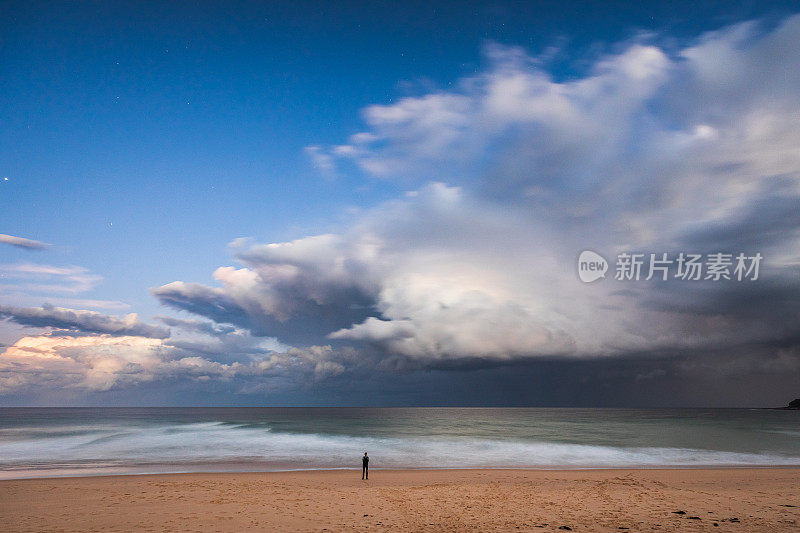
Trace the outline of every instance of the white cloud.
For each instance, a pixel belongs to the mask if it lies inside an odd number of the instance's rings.
[[[21,338],[0,355],[0,395],[35,391],[40,387],[68,389],[85,392],[100,391],[135,386],[154,381],[203,382],[213,380],[231,381],[238,388],[246,388],[251,392],[267,384],[270,377],[290,376],[296,386],[301,381],[316,380],[340,373],[344,367],[340,361],[349,354],[335,351],[329,346],[313,346],[306,348],[290,348],[283,352],[257,354],[248,361],[225,363],[193,354],[159,339],[131,336],[96,335],[77,337],[71,336],[41,335]]]
[[[20,263],[16,264],[0,264],[0,276],[4,281],[5,288],[23,291],[52,294],[75,294],[90,291],[102,281],[102,277],[91,273],[85,268],[77,266],[67,266],[63,267],[45,264],[31,263]]]
[[[141,337],[100,335],[79,337],[40,336],[20,338],[14,345],[7,348],[0,359],[0,393],[6,394],[44,385],[87,390],[107,390],[122,382],[133,384],[151,380],[152,376],[148,371],[160,361],[161,340]]]
[[[304,149],[306,153],[310,158],[313,165],[321,174],[327,178],[333,178],[336,176],[334,158],[323,150],[318,146],[309,146]],[[337,151],[337,153],[347,153]]]
[[[50,244],[30,239],[4,234],[0,234],[0,243],[5,243],[20,248],[31,250],[41,250],[50,247]]]

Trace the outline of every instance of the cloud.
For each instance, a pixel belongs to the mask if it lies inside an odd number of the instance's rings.
[[[274,338],[253,336],[249,330],[225,324],[220,324],[202,320],[189,320],[163,316],[159,316],[155,319],[171,327],[171,338],[165,344],[193,353],[209,357],[216,361],[227,362],[247,362],[257,355],[275,352],[284,352],[292,348],[279,342]]]
[[[0,356],[0,395],[35,395],[44,390],[56,389],[81,394],[96,392],[129,390],[149,384],[170,384],[177,387],[223,384],[234,394],[260,394],[309,385],[343,372],[346,366],[358,366],[354,350],[336,349],[329,345],[288,346],[270,338],[253,336],[248,330],[207,321],[163,316],[156,318],[169,328],[142,323],[134,313],[121,318],[88,311],[44,306],[40,308],[16,308],[0,305],[0,316],[26,326],[54,328],[50,333],[24,336],[6,348]]]
[[[250,246],[239,254],[254,269],[218,268],[213,275],[225,288],[213,288],[194,283],[174,282],[152,290],[153,295],[165,305],[209,318],[217,322],[235,324],[249,329],[258,335],[274,336],[291,344],[306,344],[311,335],[321,340],[333,329],[339,329],[365,317],[372,312],[366,286],[369,281],[363,278],[354,283],[359,274],[356,257],[345,257],[349,255],[371,254],[369,242],[352,243],[351,251],[337,250],[345,244],[337,235],[323,235],[288,243]],[[350,261],[346,266],[342,261]]]
[[[20,248],[31,250],[42,250],[51,246],[50,244],[30,239],[4,234],[0,234],[0,243],[5,243]]]
[[[75,307],[120,310],[128,309],[130,305],[124,302],[91,298],[82,298],[77,296],[95,289],[103,280],[101,276],[93,274],[86,268],[74,265],[62,266],[26,262],[13,264],[0,264],[0,297],[7,302],[14,302],[16,306],[37,305],[44,300],[51,304],[63,307]]]
[[[306,155],[310,158],[314,168],[318,170],[320,174],[326,178],[331,179],[336,177],[336,168],[334,158],[323,150],[318,146],[307,146],[305,150]]]
[[[48,297],[48,303],[52,305],[57,305],[61,307],[87,307],[112,310],[126,310],[132,306],[124,302],[113,300],[105,300],[74,298],[60,298]],[[27,296],[27,299],[32,299],[32,296]],[[41,300],[41,297],[35,297],[36,299]]]
[[[121,382],[136,383],[151,379],[144,370],[160,360],[158,352],[161,345],[160,340],[142,337],[101,335],[97,336],[72,337],[50,336],[24,337],[6,349],[0,361],[0,393],[18,392],[42,385],[89,390],[107,390]]]
[[[750,22],[707,34],[680,50],[668,51],[643,37],[596,61],[583,76],[558,82],[542,67],[543,62],[519,49],[490,44],[486,53],[491,67],[444,90],[363,110],[366,130],[352,136],[346,145],[313,148],[313,155],[329,166],[339,161],[353,162],[368,175],[412,185],[407,195],[365,211],[337,232],[285,242],[235,247],[236,259],[243,267],[223,266],[214,272],[218,287],[177,281],[152,290],[162,304],[295,344],[320,344],[326,340],[353,347],[385,367],[403,361],[436,368],[468,361],[507,363],[533,359],[619,357],[731,348],[747,352],[749,357],[774,353],[771,343],[781,343],[799,326],[796,269],[800,263],[799,226],[793,211],[800,201],[800,121],[800,63],[794,60],[800,40],[800,16],[794,16],[767,32]],[[751,285],[703,282],[692,285],[679,281],[581,284],[574,273],[576,257],[587,248],[613,259],[620,252],[761,252],[766,259],[761,279]],[[779,304],[770,304],[769,294],[784,294]]]
[[[335,352],[330,346],[313,346],[306,348],[292,348],[280,353],[259,354],[247,362],[224,363],[196,355],[155,338],[101,334],[76,337],[70,336],[48,335],[23,337],[6,349],[0,358],[0,395],[23,394],[46,387],[86,393],[130,388],[153,382],[204,384],[210,382],[226,382],[232,384],[234,392],[263,392],[283,386],[286,381],[297,387],[299,380],[313,381],[340,373],[344,367],[339,360],[348,355]]]
[[[52,294],[52,293],[75,294],[90,291],[102,281],[102,277],[91,273],[85,268],[77,266],[58,266],[35,263],[21,263],[17,264],[0,264],[0,275],[6,280],[13,280],[9,283],[3,283],[5,287],[20,291]]]
[[[371,179],[394,180],[408,190],[404,195],[354,214],[337,230],[285,242],[263,243],[240,239],[231,243],[232,263],[215,269],[213,285],[178,280],[150,290],[163,305],[199,318],[156,317],[163,326],[81,310],[50,307],[1,307],[0,314],[21,325],[55,328],[50,334],[21,338],[0,355],[0,394],[18,394],[54,387],[83,392],[132,389],[151,382],[208,391],[219,385],[239,394],[261,394],[307,386],[342,402],[365,397],[409,400],[408,390],[418,391],[411,402],[550,403],[573,405],[594,394],[621,405],[632,398],[653,404],[653,395],[691,399],[707,393],[726,406],[732,385],[716,385],[717,376],[737,386],[747,380],[763,397],[796,388],[800,349],[799,221],[800,191],[800,64],[795,60],[800,34],[800,17],[790,17],[769,32],[750,22],[707,34],[682,48],[668,50],[644,36],[595,61],[583,75],[558,81],[543,68],[544,61],[518,48],[488,45],[486,68],[446,89],[363,109],[365,128],[337,145],[309,147],[308,153],[329,176],[356,167]],[[574,270],[579,252],[591,248],[613,262],[618,252],[761,252],[765,259],[758,282],[580,282]],[[24,264],[3,266],[5,276],[30,289],[69,294],[90,289],[101,280],[79,267]]]
[[[159,339],[167,338],[170,334],[169,329],[144,323],[139,320],[135,312],[122,317],[107,315],[92,311],[71,309],[46,305],[39,307],[30,307],[26,308],[0,305],[0,318],[5,318],[22,325],[34,327],[47,327],[59,330],[68,330],[78,332],[99,333],[120,336],[135,336]]]
[[[180,328],[182,330],[190,332],[196,332],[207,335],[214,336],[224,336],[236,332],[238,328],[224,324],[217,324],[209,321],[201,320],[190,320],[167,316],[155,316],[156,320],[163,323],[168,326]]]

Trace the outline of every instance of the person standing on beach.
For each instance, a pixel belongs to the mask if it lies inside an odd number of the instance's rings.
[[[367,479],[368,481],[368,468],[369,458],[367,454],[367,452],[365,452],[363,457],[362,460],[362,480]]]

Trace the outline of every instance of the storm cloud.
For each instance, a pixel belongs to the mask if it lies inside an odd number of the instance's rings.
[[[795,60],[800,40],[800,17],[792,17],[768,32],[750,22],[707,34],[680,50],[668,50],[641,38],[596,61],[583,77],[559,82],[551,77],[538,59],[515,47],[487,46],[488,69],[459,81],[454,88],[364,109],[366,128],[341,146],[314,147],[314,155],[327,154],[329,165],[351,162],[376,179],[394,180],[412,186],[405,196],[359,213],[338,232],[285,242],[234,247],[242,268],[223,266],[214,272],[219,288],[178,281],[152,290],[155,297],[168,306],[293,342],[318,343],[324,339],[352,346],[387,362],[403,358],[431,368],[469,359],[509,363],[534,358],[608,358],[638,354],[751,348],[753,358],[772,353],[768,345],[785,341],[800,325],[796,270],[800,260],[796,207],[800,201],[800,126],[796,118],[800,96],[800,64]],[[576,258],[582,249],[596,250],[612,262],[621,252],[670,253],[673,258],[680,252],[764,255],[759,280],[621,281],[610,279],[586,286],[575,276]]]

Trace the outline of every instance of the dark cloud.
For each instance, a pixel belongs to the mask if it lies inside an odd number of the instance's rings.
[[[246,311],[221,290],[208,287],[195,283],[174,282],[155,289],[151,289],[151,293],[163,304],[178,310],[184,310],[194,314],[207,317],[217,322],[241,325],[245,327],[252,327],[253,325]]]
[[[374,314],[374,301],[358,278],[358,266],[337,268],[329,263],[336,260],[336,255],[324,256],[325,252],[336,253],[331,247],[323,242],[322,250],[299,242],[300,251],[296,253],[292,250],[255,246],[237,256],[248,265],[249,269],[219,268],[214,275],[225,288],[212,288],[194,283],[176,282],[150,290],[152,294],[164,305],[211,319],[218,323],[231,324],[248,329],[256,335],[277,337],[288,344],[309,344],[324,338],[328,333],[350,325]],[[318,255],[314,257],[303,257],[303,247]]]
[[[26,308],[7,306],[0,306],[0,317],[7,319],[22,325],[34,327],[49,327],[57,329],[90,333],[108,334],[118,336],[136,336],[163,339],[170,336],[169,329],[144,323],[140,321],[134,312],[123,317],[112,316],[86,310],[79,310],[45,305],[41,307],[30,307]]]
[[[724,251],[731,253],[747,252],[751,254],[757,252],[767,253],[781,247],[786,241],[799,239],[800,235],[800,194],[795,187],[800,179],[800,174],[795,174],[763,179],[760,185],[761,191],[748,203],[730,213],[726,219],[694,228],[681,239],[687,248]]]

